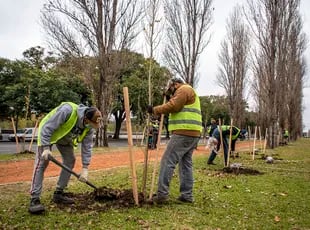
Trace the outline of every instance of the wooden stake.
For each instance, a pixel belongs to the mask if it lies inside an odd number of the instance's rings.
[[[221,152],[225,153],[224,152],[223,146],[223,142],[222,129],[221,125],[222,125],[221,123],[221,119],[219,119],[219,125],[220,139],[220,146]],[[224,168],[225,166],[225,159],[224,161]],[[223,157],[224,155],[223,153]]]
[[[148,162],[148,157],[149,143],[148,143],[150,135],[150,115],[148,112],[147,117],[146,135],[146,145],[144,151],[144,161],[143,174],[142,187],[142,191],[145,198],[146,196],[146,186],[147,180]]]
[[[248,136],[249,142],[248,140],[249,146],[249,151],[251,154],[251,148],[252,150],[251,144],[251,140],[250,142],[251,136],[251,128],[252,127],[248,126]]]
[[[262,150],[263,149],[262,144],[262,137],[261,132],[261,128],[259,125],[258,129],[259,127],[259,135],[260,149]]]
[[[36,133],[37,128],[39,120],[36,120],[34,131],[33,130],[31,141],[29,145],[29,149],[28,147],[29,153],[31,151],[34,138],[34,137]]]
[[[129,104],[128,87],[124,87],[123,89],[124,99],[125,108],[126,116],[126,123],[128,138],[129,152],[130,164],[132,176],[132,182],[133,194],[136,206],[137,205],[139,205],[138,193],[137,188],[137,179],[135,166],[133,152],[132,146],[133,148],[132,131],[131,126],[130,111]]]
[[[164,114],[161,114],[160,124],[159,126],[158,137],[156,146],[157,146],[156,150],[156,154],[155,158],[153,171],[152,175],[151,186],[149,197],[149,199],[152,199],[154,187],[155,182],[156,174],[158,163],[158,156],[160,147],[159,147],[160,145],[162,129],[163,126]],[[164,99],[163,104],[167,103],[166,102],[166,98],[164,95]]]
[[[267,143],[267,142],[268,128],[266,128],[264,140],[264,148],[263,153],[265,154]]]
[[[232,134],[233,120],[234,119],[231,119],[230,128],[230,129],[229,144],[227,156],[227,162],[226,167],[230,166],[229,165],[229,161],[231,148]],[[225,162],[225,156],[224,158],[224,164]]]
[[[145,126],[143,130],[142,139],[141,140],[141,144],[139,145],[143,146],[144,138],[145,138],[146,126]]]
[[[255,155],[255,150],[256,140],[257,126],[255,126],[254,136],[253,147],[253,153],[252,158],[254,161]]]
[[[16,131],[15,122],[14,124],[14,119],[15,118],[11,117],[11,120],[14,133],[15,137],[16,145],[16,150],[18,154],[20,151],[19,143]]]

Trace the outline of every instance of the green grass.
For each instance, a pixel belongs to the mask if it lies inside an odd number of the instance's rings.
[[[232,159],[232,162],[242,163],[244,167],[261,171],[260,175],[240,175],[222,173],[222,158],[216,158],[216,166],[206,166],[207,155],[194,156],[194,171],[195,181],[194,190],[195,202],[191,204],[178,204],[174,201],[178,196],[178,189],[179,181],[176,174],[171,183],[171,201],[168,205],[160,206],[147,206],[117,209],[99,212],[90,211],[77,213],[67,208],[60,209],[50,202],[57,178],[46,178],[44,182],[44,191],[42,195],[42,201],[49,210],[42,216],[31,215],[27,212],[29,201],[29,182],[0,186],[0,229],[310,229],[310,139],[301,139],[296,142],[291,143],[287,146],[268,151],[267,153],[277,159],[274,164],[266,164],[257,154],[254,162],[249,154],[242,154],[240,158]],[[122,189],[131,188],[130,169],[125,167],[115,169],[90,172],[90,181],[99,186]],[[93,189],[72,178],[68,190],[75,193],[84,193]],[[142,165],[138,165],[139,188],[141,184]],[[149,171],[149,182],[151,177],[152,167]]]

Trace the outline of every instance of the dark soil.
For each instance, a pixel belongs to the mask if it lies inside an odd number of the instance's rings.
[[[233,174],[240,175],[238,174],[253,175],[260,175],[264,173],[262,173],[257,170],[243,167],[235,168],[226,167],[222,169],[224,173]]]
[[[61,209],[65,209],[69,212],[78,212],[101,211],[105,211],[111,209],[111,208],[116,209],[135,207],[137,206],[134,199],[132,190],[130,189],[125,190],[115,189],[105,187],[101,187],[91,192],[84,193],[78,194],[70,193],[66,193],[66,197],[67,196],[74,199],[75,203],[71,205],[67,205],[59,204],[55,206]],[[138,196],[139,202],[139,206],[148,203],[144,199],[143,193],[139,193]]]

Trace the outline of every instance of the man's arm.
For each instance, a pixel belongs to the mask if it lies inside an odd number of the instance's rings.
[[[41,135],[41,145],[44,146],[48,146],[51,144],[50,141],[52,135],[55,131],[57,129],[64,123],[66,122],[66,121],[70,116],[72,112],[72,108],[69,104],[65,104],[60,107],[57,110],[49,119],[43,126],[39,135]]]
[[[182,86],[176,90],[174,94],[167,103],[163,105],[155,106],[153,109],[155,115],[161,114],[165,114],[174,113],[181,111],[184,106],[184,105],[188,104],[189,88],[187,87]]]

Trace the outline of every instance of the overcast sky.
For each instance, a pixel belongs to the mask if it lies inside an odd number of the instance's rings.
[[[42,7],[44,0],[0,0],[0,57],[13,60],[22,58],[22,53],[27,49],[39,45],[46,48],[43,29],[39,25],[40,10]],[[224,94],[223,90],[215,83],[218,64],[218,55],[220,43],[224,37],[226,32],[225,26],[227,18],[236,4],[243,4],[246,0],[213,0],[214,11],[213,24],[210,30],[212,33],[212,38],[209,44],[200,58],[199,70],[200,80],[197,90],[199,95],[220,95]],[[307,66],[307,81],[305,85],[303,103],[305,109],[303,115],[303,123],[306,130],[310,129],[310,48],[306,50]],[[301,12],[304,22],[304,31],[307,35],[309,41],[310,39],[310,0],[301,0]]]

